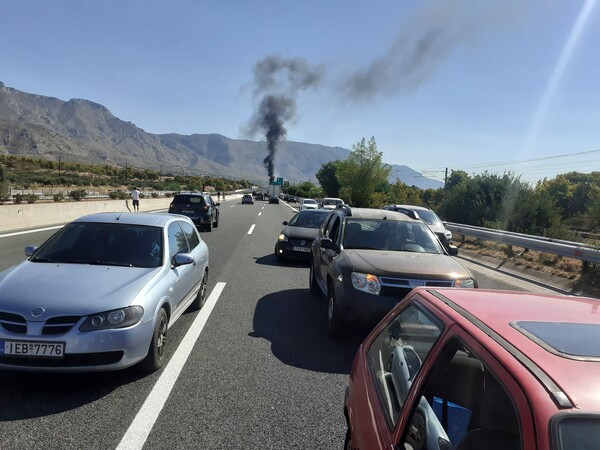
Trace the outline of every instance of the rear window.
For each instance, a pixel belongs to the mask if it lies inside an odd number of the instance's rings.
[[[194,205],[203,206],[205,203],[203,196],[185,195],[178,195],[174,197],[173,204],[176,205]]]
[[[416,211],[420,218],[430,225],[439,225],[441,226],[442,224],[440,220],[435,213],[425,210],[418,210]]]

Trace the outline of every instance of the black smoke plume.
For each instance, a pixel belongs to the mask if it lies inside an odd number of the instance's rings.
[[[263,161],[268,173],[270,181],[274,181],[275,173],[275,159],[278,143],[286,138],[287,132],[285,124],[295,117],[297,96],[300,91],[317,85],[322,77],[321,70],[310,66],[306,61],[299,59],[284,58],[277,56],[269,56],[258,62],[254,69],[254,96],[255,100],[259,98],[258,109],[248,123],[248,131],[251,136],[263,131],[267,141],[267,155]]]

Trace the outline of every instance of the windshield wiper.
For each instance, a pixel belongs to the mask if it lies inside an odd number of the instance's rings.
[[[76,264],[99,265],[124,266],[122,267],[132,267],[132,263],[123,263],[111,261],[89,260],[69,260],[65,263]]]
[[[52,263],[60,263],[63,261],[58,261],[48,258],[34,258],[36,259],[32,259],[31,262],[35,262]]]

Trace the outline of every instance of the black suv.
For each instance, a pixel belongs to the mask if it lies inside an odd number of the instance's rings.
[[[332,211],[321,227],[312,245],[312,255],[309,279],[310,292],[316,295],[325,294],[328,300],[328,331],[331,336],[339,336],[350,323],[374,325],[415,287],[420,286],[477,288],[472,274],[449,255],[456,254],[454,245],[445,249],[428,226],[412,211],[399,212],[384,210],[349,207],[345,205]]]
[[[220,203],[214,201],[210,195],[205,193],[180,193],[175,196],[169,206],[169,213],[184,215],[190,218],[197,226],[201,227],[207,231],[212,231],[213,226],[218,228],[219,222],[219,211],[218,207]]]

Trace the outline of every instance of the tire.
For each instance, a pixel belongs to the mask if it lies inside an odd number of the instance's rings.
[[[219,224],[219,214],[216,215],[216,220],[214,224],[214,227],[217,228],[218,228]]]
[[[205,270],[203,278],[200,285],[200,288],[196,297],[190,306],[190,311],[195,311],[201,309],[204,305],[206,301],[207,282],[208,274]]]
[[[213,227],[213,222],[211,221],[209,221],[205,227],[206,231],[211,232]]]
[[[159,369],[163,364],[165,357],[165,347],[168,324],[168,317],[164,308],[161,309],[157,317],[155,329],[152,338],[147,356],[140,364],[140,368],[144,371],[149,372],[153,372]]]
[[[328,326],[327,331],[329,335],[334,338],[339,338],[343,333],[344,329],[344,325],[342,320],[339,316],[337,302],[334,289],[331,282],[328,287]]]
[[[311,260],[311,263],[309,275],[309,289],[311,294],[317,297],[321,295],[321,290],[316,280],[315,275],[314,268],[314,264]]]
[[[349,427],[348,426],[347,432],[345,438],[344,449],[347,450],[355,450],[353,446],[352,439]]]

